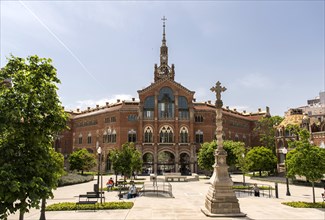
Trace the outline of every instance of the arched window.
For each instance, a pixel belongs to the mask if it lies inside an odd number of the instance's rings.
[[[144,115],[143,114],[144,119],[153,119],[154,117],[154,107],[155,101],[154,96],[150,96],[146,98],[144,102],[144,109],[143,113]]]
[[[173,129],[169,126],[163,126],[160,130],[159,135],[160,133],[160,143],[172,143],[173,141]]]
[[[178,99],[179,116],[179,119],[182,120],[188,120],[189,118],[189,112],[188,103],[186,97],[182,96],[179,96]]]
[[[188,143],[188,129],[185,127],[181,127],[180,132],[180,143]]]
[[[108,128],[107,133],[107,141],[108,143],[112,143],[112,132],[110,128]]]
[[[92,142],[92,138],[91,133],[88,133],[87,142],[89,144],[93,143]]]
[[[106,129],[103,134],[103,143],[107,143],[108,141],[108,137]]]
[[[116,143],[116,133],[115,128],[112,132],[111,137],[112,135],[112,143]]]
[[[153,129],[149,126],[147,126],[144,130],[144,142],[147,143],[153,143]]]
[[[174,98],[173,91],[168,87],[164,87],[160,90],[158,98],[158,109],[159,119],[170,119],[174,118]]]
[[[237,133],[235,136],[235,141],[238,142],[239,140],[239,135]]]
[[[200,130],[199,130],[195,132],[195,137],[196,143],[203,143],[203,139],[204,141],[203,136],[203,132]]]
[[[80,132],[78,139],[78,144],[82,144],[83,140],[82,139],[82,134]]]
[[[128,142],[132,142],[135,143],[136,141],[136,131],[133,129],[132,129],[128,131]]]

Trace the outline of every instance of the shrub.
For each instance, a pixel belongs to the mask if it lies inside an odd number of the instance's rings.
[[[58,186],[64,186],[76,184],[92,181],[94,178],[94,176],[90,175],[81,175],[72,173],[66,174],[68,175],[63,176],[59,179]]]
[[[300,201],[296,201],[298,202],[282,202],[281,204],[289,206],[296,208],[324,208],[324,206],[322,202],[313,203]]]
[[[96,203],[95,206],[95,210],[99,210],[116,209],[130,209],[133,207],[134,203],[132,202],[107,202],[100,204],[101,203]],[[46,211],[73,211],[77,209],[77,207],[76,203],[70,202],[65,202],[61,203],[58,203],[50,205],[46,207]],[[78,205],[78,210],[92,210],[94,209],[94,205],[88,204],[80,204],[82,205]]]

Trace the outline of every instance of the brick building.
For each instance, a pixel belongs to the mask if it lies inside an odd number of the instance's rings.
[[[134,99],[127,101],[118,100],[112,104],[108,103],[104,106],[98,106],[82,111],[78,110],[70,113],[69,125],[70,129],[59,135],[55,143],[56,149],[67,155],[78,148],[86,148],[90,152],[96,153],[96,143],[98,142],[103,152],[106,170],[112,170],[108,157],[110,150],[117,148],[127,142],[134,142],[136,147],[142,153],[144,164],[143,173],[180,172],[184,173],[191,172],[198,172],[197,159],[197,154],[202,143],[215,139],[215,132],[216,128],[215,121],[216,116],[214,104],[210,101],[201,103],[194,99],[195,92],[188,89],[175,81],[175,65],[168,65],[168,48],[166,43],[165,28],[164,22],[162,43],[160,50],[160,64],[154,66],[154,82],[146,88],[138,90],[139,102]],[[224,139],[229,140],[244,141],[247,147],[259,145],[257,136],[252,135],[256,120],[270,113],[267,107],[265,112],[259,109],[257,113],[241,113],[226,107],[223,111],[223,117]]]
[[[278,172],[285,172],[285,156],[283,152],[284,148],[286,153],[291,150],[288,144],[289,141],[293,141],[297,139],[296,135],[290,132],[290,130],[286,129],[289,125],[295,125],[301,128],[309,130],[310,135],[310,142],[315,145],[325,149],[325,92],[320,92],[319,97],[314,98],[316,99],[307,100],[307,105],[302,107],[289,109],[285,114],[284,120],[276,127],[276,135],[275,139],[278,162],[277,166]]]

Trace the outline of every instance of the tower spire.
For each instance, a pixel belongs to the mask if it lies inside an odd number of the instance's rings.
[[[165,31],[165,22],[167,19],[164,15],[162,19],[161,19],[163,22],[163,33],[162,46],[166,46],[166,42]]]

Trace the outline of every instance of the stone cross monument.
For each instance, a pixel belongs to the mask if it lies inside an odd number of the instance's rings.
[[[222,109],[223,103],[221,99],[221,93],[227,90],[226,88],[221,86],[221,82],[217,81],[216,86],[211,88],[211,91],[216,93],[216,100],[215,104],[216,108],[216,126],[217,148],[214,153],[215,157],[214,172],[211,181],[211,185],[206,196],[205,202],[205,206],[201,209],[204,214],[210,217],[243,217],[247,215],[240,212],[238,200],[232,188],[233,183],[228,173],[228,167],[226,163],[227,152],[223,149],[222,126]]]

